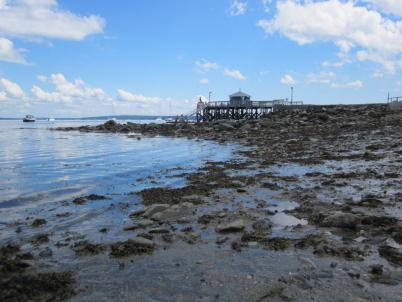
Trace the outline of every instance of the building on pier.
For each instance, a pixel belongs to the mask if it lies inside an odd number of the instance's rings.
[[[215,101],[204,102],[200,99],[197,105],[196,116],[197,122],[205,122],[224,119],[232,119],[236,120],[245,119],[257,119],[268,114],[276,109],[287,105],[291,105],[286,99],[282,99],[267,101],[252,101],[251,96],[243,92],[239,91],[229,96],[229,101]],[[300,105],[301,104],[292,103],[292,105]]]

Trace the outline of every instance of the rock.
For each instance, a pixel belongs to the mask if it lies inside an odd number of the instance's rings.
[[[291,245],[291,239],[282,237],[275,237],[269,239],[264,242],[264,246],[268,248],[269,249],[277,251],[286,249],[290,247]]]
[[[226,236],[222,237],[224,236],[220,236],[216,238],[216,244],[217,244],[219,245],[225,243],[228,239],[229,241],[229,237]]]
[[[372,265],[371,268],[371,274],[376,275],[382,275],[383,273],[383,265],[377,264],[376,265]]]
[[[236,129],[234,125],[233,125],[229,122],[221,122],[223,123],[218,123],[216,128],[218,128],[218,130],[229,131],[234,130]]]
[[[167,243],[173,243],[174,239],[174,235],[172,234],[162,234],[161,237],[162,240]]]
[[[272,227],[272,223],[270,221],[264,220],[258,220],[252,224],[252,228],[257,231],[264,231],[262,232],[270,231]]]
[[[362,198],[358,205],[364,207],[369,207],[374,208],[382,206],[382,204],[383,204],[381,200],[372,196],[367,196],[363,198]]]
[[[184,203],[180,205],[174,205],[167,209],[163,211],[156,213],[150,218],[155,221],[174,222],[185,219],[192,215],[193,209],[193,204],[189,203]]]
[[[46,257],[51,257],[53,254],[52,250],[48,247],[45,248],[45,249],[40,252],[39,253],[39,257],[48,258]]]
[[[325,113],[318,113],[320,114],[316,114],[316,117],[323,122],[324,122],[328,121],[329,117],[329,115]]]
[[[144,217],[148,218],[159,212],[161,212],[169,208],[169,205],[167,204],[154,204],[150,206],[149,206],[143,214]]]
[[[154,238],[155,237],[151,234],[147,233],[139,233],[138,232],[137,237],[142,237],[144,238],[152,241]]]
[[[354,239],[354,241],[357,241],[355,242],[361,243],[368,240],[368,238],[363,236],[360,236]]]
[[[201,235],[195,232],[188,232],[184,234],[186,235],[180,235],[179,238],[183,240],[185,242],[189,244],[193,244],[198,243],[196,242],[200,239]]]
[[[95,255],[100,253],[104,251],[107,247],[102,244],[94,244],[87,242],[89,241],[83,240],[85,241],[80,241],[74,244],[72,248],[75,251],[76,255],[82,256],[89,255]]]
[[[47,223],[48,222],[44,219],[42,219],[38,218],[40,219],[35,219],[32,223],[32,227],[38,227]]]
[[[86,199],[91,201],[100,200],[104,200],[108,199],[104,196],[95,194],[90,194],[92,195],[89,195],[85,197]]]
[[[73,202],[74,204],[78,205],[82,205],[86,203],[88,201],[104,200],[108,199],[106,197],[101,195],[92,194],[87,196],[82,196],[74,199]]]
[[[154,224],[154,221],[147,219],[143,219],[145,220],[140,220],[140,221],[136,223],[130,224],[124,227],[124,231],[131,231],[135,230],[139,228],[145,228]]]
[[[16,259],[25,260],[32,260],[34,259],[34,255],[33,257],[32,253],[28,252],[27,253],[19,254],[16,256]]]
[[[75,198],[73,201],[74,204],[81,205],[85,203],[86,203],[86,199],[83,197],[78,197],[79,198]]]
[[[242,243],[238,241],[233,241],[231,244],[232,249],[238,252],[241,252],[242,247]]]
[[[302,266],[303,270],[308,271],[314,271],[318,268],[317,267],[312,260],[309,259],[304,257],[299,257],[300,261],[302,264]]]
[[[54,272],[52,273],[36,273],[11,275],[4,279],[0,280],[0,301],[6,302],[17,301],[62,301],[66,300],[74,294],[74,287],[75,281],[73,272]]]
[[[139,227],[144,228],[150,226],[154,224],[154,221],[147,219],[145,219],[140,221],[139,220],[138,225]]]
[[[108,130],[112,130],[116,128],[117,124],[116,121],[112,120],[110,120],[108,121],[103,124],[104,128]]]
[[[170,233],[170,230],[166,228],[156,228],[149,230],[149,233],[152,234],[166,234]]]
[[[346,301],[349,302],[368,302],[368,300],[358,297],[353,297],[351,298],[350,298]]]
[[[384,246],[380,246],[378,250],[379,250],[380,257],[381,256],[393,264],[400,266],[402,266],[402,255],[401,250],[387,245],[382,245]]]
[[[47,234],[39,234],[35,236],[31,239],[31,243],[37,245],[43,244],[49,242],[49,239]]]
[[[208,224],[213,220],[215,219],[215,216],[210,214],[205,214],[201,216],[197,220],[199,224]]]
[[[123,242],[117,242],[111,245],[111,251],[110,255],[116,257],[123,257],[131,255],[136,255],[149,254],[153,252],[155,248],[154,242],[148,239],[141,237],[134,237],[136,238],[129,239]]]
[[[130,224],[124,227],[123,230],[126,231],[133,231],[139,228],[139,225],[135,223],[134,224]]]
[[[339,212],[331,215],[324,218],[321,224],[321,226],[328,227],[334,227],[352,229],[356,229],[358,225],[359,225],[361,221],[360,217],[354,214],[348,213],[343,213]]]
[[[219,224],[216,229],[216,231],[221,233],[228,232],[236,232],[244,230],[245,226],[245,224],[243,220],[241,219],[240,219],[227,223]]]
[[[140,216],[144,214],[146,212],[147,208],[140,208],[142,209],[138,209],[132,212],[131,212],[129,216],[131,217],[135,217]]]
[[[241,238],[241,241],[244,242],[264,242],[266,241],[269,234],[269,232],[259,231],[246,232],[248,231],[244,232]]]
[[[281,282],[276,282],[274,283],[269,285],[264,289],[262,294],[260,296],[256,301],[267,301],[271,300],[268,298],[281,295],[283,291],[287,288],[287,285],[285,283]]]

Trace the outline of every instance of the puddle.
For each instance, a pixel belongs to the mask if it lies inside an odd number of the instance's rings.
[[[299,219],[291,215],[290,215],[283,213],[278,213],[271,217],[271,221],[272,221],[274,225],[274,229],[281,229],[287,227],[291,227],[299,225],[306,225],[308,224],[307,220],[303,219]]]

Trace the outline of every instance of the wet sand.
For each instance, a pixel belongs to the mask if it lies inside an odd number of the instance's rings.
[[[42,212],[7,227],[16,231],[16,240],[3,245],[1,250],[0,297],[1,301],[50,300],[95,301],[327,301],[401,301],[402,273],[402,113],[389,111],[385,105],[312,107],[304,111],[278,112],[258,121],[226,121],[206,123],[201,125],[142,125],[129,123],[123,126],[112,122],[95,127],[65,128],[60,131],[109,132],[136,138],[158,135],[212,140],[238,144],[237,155],[227,162],[209,162],[195,173],[184,173],[180,176],[187,180],[186,186],[178,188],[163,187],[131,192],[125,202],[112,204],[107,196],[91,195],[79,196],[63,202],[75,212],[53,209],[59,220],[59,232],[49,225]],[[92,215],[100,215],[105,211],[116,213],[110,221],[98,220],[98,225],[86,225],[86,216],[80,216],[80,210],[95,204]],[[74,232],[64,232],[63,219],[76,216]],[[22,238],[18,234],[20,228],[29,228],[33,231]],[[95,228],[91,234],[83,235],[83,229]]]

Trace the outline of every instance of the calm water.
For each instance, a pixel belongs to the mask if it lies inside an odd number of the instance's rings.
[[[0,208],[17,208],[36,207],[41,204],[66,200],[83,194],[96,193],[120,196],[151,186],[172,185],[183,185],[183,179],[174,176],[201,166],[207,160],[222,160],[230,157],[234,147],[219,145],[212,142],[166,138],[143,138],[139,140],[127,137],[127,135],[49,131],[48,128],[62,126],[75,126],[100,123],[100,121],[77,121],[57,121],[53,123],[42,121],[34,123],[23,123],[19,121],[0,121]]]

